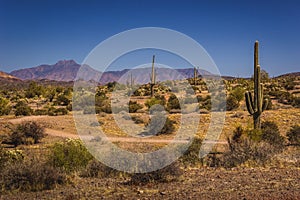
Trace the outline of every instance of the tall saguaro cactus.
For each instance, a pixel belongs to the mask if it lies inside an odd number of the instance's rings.
[[[247,109],[249,113],[253,116],[254,125],[254,129],[260,129],[261,125],[260,117],[263,111],[267,108],[268,102],[267,98],[263,100],[263,86],[261,83],[261,76],[260,67],[258,59],[258,48],[259,44],[257,40],[255,43],[254,50],[254,96],[254,100],[253,100],[251,92],[246,91],[245,96]]]
[[[153,55],[152,63],[152,67],[151,80],[150,86],[151,92],[151,97],[153,97],[154,93],[154,87],[156,83],[156,75],[154,65],[155,59],[155,55]]]
[[[194,68],[194,85],[198,84],[197,83],[197,70],[195,66]]]

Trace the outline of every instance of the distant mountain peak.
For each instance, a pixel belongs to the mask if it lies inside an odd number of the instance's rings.
[[[71,59],[72,60],[60,60],[54,65],[79,65],[79,64],[75,62],[77,61],[75,61]]]

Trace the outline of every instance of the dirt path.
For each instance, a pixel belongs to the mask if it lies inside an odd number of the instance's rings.
[[[107,140],[111,142],[118,142],[139,143],[172,143],[170,142],[177,143],[187,143],[190,141],[185,139],[180,140],[162,139],[145,138],[127,137],[107,137]],[[76,134],[71,134],[64,131],[54,130],[56,129],[45,128],[45,133],[48,135],[56,137],[68,138],[77,139],[81,138],[82,139],[88,139],[90,140],[94,138],[93,136],[89,135],[82,135],[80,136]],[[46,118],[48,116],[27,116],[25,117],[18,118],[7,120],[10,122],[14,124],[18,124],[23,122],[26,121],[34,121]],[[227,142],[225,141],[205,141],[205,143],[216,144],[227,144]]]

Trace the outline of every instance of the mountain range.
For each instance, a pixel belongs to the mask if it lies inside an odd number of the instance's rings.
[[[11,72],[10,75],[18,78],[22,80],[39,80],[44,79],[58,81],[64,81],[66,82],[75,80],[79,69],[81,69],[81,73],[80,77],[84,77],[85,80],[98,80],[101,75],[100,83],[106,83],[114,81],[125,82],[129,80],[131,75],[136,83],[145,83],[149,82],[150,78],[151,68],[144,68],[136,69],[128,70],[130,69],[125,69],[118,71],[110,71],[100,72],[87,65],[81,68],[81,65],[77,63],[73,60],[62,60],[52,65],[45,64],[35,67],[16,70]],[[190,78],[194,76],[194,68],[178,69],[174,70],[169,68],[156,68],[157,81],[171,80],[187,78]],[[212,75],[211,73],[205,70],[198,70],[201,75]]]
[[[147,83],[150,81],[151,67],[146,68],[132,69],[125,69],[117,71],[108,71],[102,72],[98,71],[87,65],[82,66],[73,60],[62,60],[52,65],[45,64],[30,68],[26,68],[13,71],[10,73],[0,72],[0,82],[16,82],[16,81],[20,82],[23,80],[56,81],[63,82],[71,82],[78,78],[77,74],[80,68],[80,77],[84,77],[85,80],[93,80],[98,81],[102,84],[110,82],[117,81],[123,83],[130,81],[131,77],[132,77],[135,83]],[[179,69],[161,68],[156,67],[157,81],[173,80],[190,78],[194,76],[194,69],[192,68]],[[206,76],[210,76],[214,74],[202,69],[198,69],[198,74]],[[277,77],[292,76],[300,76],[300,72],[296,72],[292,73],[284,74]],[[221,76],[225,79],[230,79],[235,78],[230,76]],[[99,77],[101,77],[100,82]]]

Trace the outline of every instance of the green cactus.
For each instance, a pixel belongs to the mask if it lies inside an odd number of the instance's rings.
[[[154,66],[155,59],[155,55],[153,55],[152,64],[152,71],[150,79],[151,79],[150,87],[151,89],[151,97],[155,96],[154,95],[154,87],[156,83],[156,72]]]
[[[258,60],[258,45],[259,45],[258,41],[255,42],[254,55],[254,102],[253,100],[251,92],[246,91],[245,96],[247,109],[249,113],[253,116],[254,125],[254,129],[260,129],[261,125],[260,117],[263,111],[267,108],[268,104],[268,99],[263,99],[263,85],[259,82],[261,82],[261,77],[260,66]]]
[[[194,85],[198,84],[197,83],[197,70],[195,66],[194,68]]]

